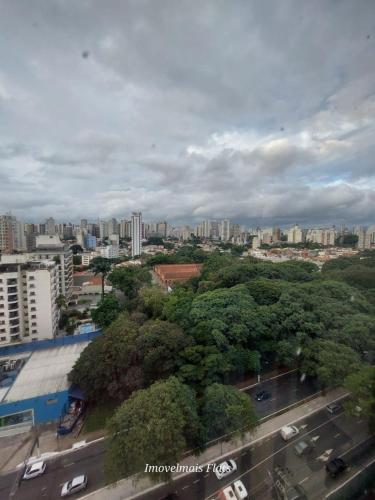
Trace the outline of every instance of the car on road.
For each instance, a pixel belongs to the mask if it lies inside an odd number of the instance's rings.
[[[61,497],[64,497],[72,495],[86,488],[87,486],[87,476],[85,475],[80,475],[75,477],[71,480],[65,483],[64,484],[61,491]]]
[[[299,430],[296,426],[290,425],[286,425],[288,426],[283,426],[280,431],[280,434],[284,441],[287,441],[291,439],[299,434]]]
[[[314,446],[312,442],[308,439],[304,439],[304,440],[299,441],[293,448],[296,455],[300,457],[306,455],[310,454],[313,450]]]
[[[246,499],[248,498],[248,494],[246,489],[244,485],[241,480],[237,480],[231,485],[225,488],[219,492],[218,500],[241,500]]]
[[[334,478],[341,474],[343,472],[348,468],[348,464],[342,459],[337,457],[329,461],[326,465],[326,470],[329,475]]]
[[[256,393],[255,398],[256,401],[262,401],[270,398],[271,397],[271,393],[265,390],[259,391],[261,392]]]
[[[216,477],[220,480],[230,475],[237,470],[237,466],[234,460],[230,459],[219,464],[214,470]]]
[[[332,403],[328,405],[327,404],[326,409],[327,411],[332,414],[335,414],[339,412],[343,409],[342,405],[341,405],[337,403]]]
[[[31,464],[26,467],[23,477],[23,479],[32,479],[41,475],[45,472],[46,468],[46,463],[43,461],[39,461]]]

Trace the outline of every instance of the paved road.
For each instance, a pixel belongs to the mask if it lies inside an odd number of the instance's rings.
[[[59,457],[49,461],[47,471],[42,477],[27,481],[21,482],[19,489],[15,498],[21,500],[25,499],[29,500],[38,498],[49,499],[59,498],[62,483],[81,473],[87,474],[89,479],[89,485],[86,492],[93,491],[104,485],[103,462],[105,447],[105,442],[99,442],[74,452]],[[284,375],[273,380],[264,382],[246,391],[253,400],[256,392],[265,389],[271,392],[271,399],[261,402],[255,402],[259,415],[265,416],[304,398],[316,392],[313,382],[299,382],[296,373]],[[7,498],[15,480],[15,473],[0,476],[0,500]],[[204,491],[206,491],[206,485],[202,484]]]
[[[50,500],[54,500],[60,498],[62,484],[75,476],[83,473],[87,475],[89,479],[88,487],[84,492],[94,491],[104,485],[103,459],[105,450],[105,442],[102,441],[76,451],[62,455],[57,458],[50,459],[47,464],[47,470],[43,476],[30,480],[21,482],[14,500],[37,500],[41,499]],[[0,499],[4,500],[8,498],[16,477],[15,472],[6,475],[0,476]],[[81,495],[76,495],[68,498],[77,498]]]
[[[365,422],[349,417],[342,413],[332,416],[323,410],[298,423],[301,435],[286,444],[279,435],[270,436],[262,442],[242,450],[229,457],[235,460],[239,470],[226,480],[219,481],[212,472],[195,473],[177,480],[171,485],[162,487],[153,492],[136,497],[143,500],[158,500],[168,493],[176,492],[181,500],[202,500],[213,497],[216,492],[239,478],[243,481],[252,499],[266,500],[277,497],[273,487],[273,481],[272,477],[275,465],[281,467],[286,471],[292,484],[300,484],[304,489],[309,500],[321,500],[331,490],[337,487],[341,481],[347,480],[362,464],[364,448],[375,456],[375,438],[368,435],[367,427]],[[351,466],[340,478],[332,479],[325,473],[325,464],[328,458],[340,455],[347,459]],[[308,436],[316,440],[316,446],[312,454],[306,457],[296,457],[293,447],[304,436]]]
[[[272,380],[262,382],[254,387],[244,391],[250,396],[256,408],[257,412],[260,417],[264,417],[303,399],[310,396],[318,391],[315,380],[307,378],[302,382],[300,381],[300,377],[296,371],[277,377]],[[259,402],[255,400],[255,395],[262,390],[267,390],[271,395],[269,399]]]

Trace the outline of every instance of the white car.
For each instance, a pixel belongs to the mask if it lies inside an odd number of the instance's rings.
[[[64,484],[61,491],[61,497],[72,495],[86,488],[87,486],[87,476],[85,475],[81,475],[73,478],[72,480],[65,483]]]
[[[238,480],[233,483],[233,488],[237,499],[240,500],[248,498],[248,494],[246,489],[242,481],[240,480]]]
[[[299,434],[299,429],[295,426],[291,425],[289,426],[285,426],[281,428],[280,433],[280,434],[284,441],[287,441],[291,439]]]
[[[41,475],[45,472],[46,468],[46,463],[43,461],[39,461],[26,466],[26,469],[23,476],[23,479],[31,479],[37,477]]]
[[[214,471],[217,478],[218,479],[220,480],[228,476],[237,470],[237,466],[234,460],[230,459],[221,463],[221,464],[216,467]]]

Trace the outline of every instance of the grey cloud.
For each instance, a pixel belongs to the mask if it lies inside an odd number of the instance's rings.
[[[375,6],[372,0],[363,0],[360,8],[350,0],[338,2],[302,2],[295,0],[229,3],[223,0],[208,0],[197,5],[187,0],[155,2],[146,0],[125,2],[90,0],[72,3],[39,0],[29,3],[5,0],[0,21],[0,57],[2,64],[0,79],[0,211],[12,210],[25,218],[45,217],[46,211],[60,218],[103,215],[121,216],[138,207],[151,217],[166,217],[171,220],[196,219],[203,216],[253,218],[303,219],[345,217],[349,220],[374,218],[374,199],[375,69],[373,63],[375,36],[373,24]],[[214,142],[215,136],[226,140]]]

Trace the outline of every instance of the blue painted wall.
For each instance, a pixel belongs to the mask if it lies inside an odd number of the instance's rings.
[[[2,417],[10,414],[32,409],[34,410],[34,416],[35,424],[45,423],[52,421],[59,421],[61,415],[65,405],[68,403],[68,390],[23,400],[17,402],[1,403],[0,406],[0,417]],[[47,400],[53,400],[54,404],[47,404]]]

